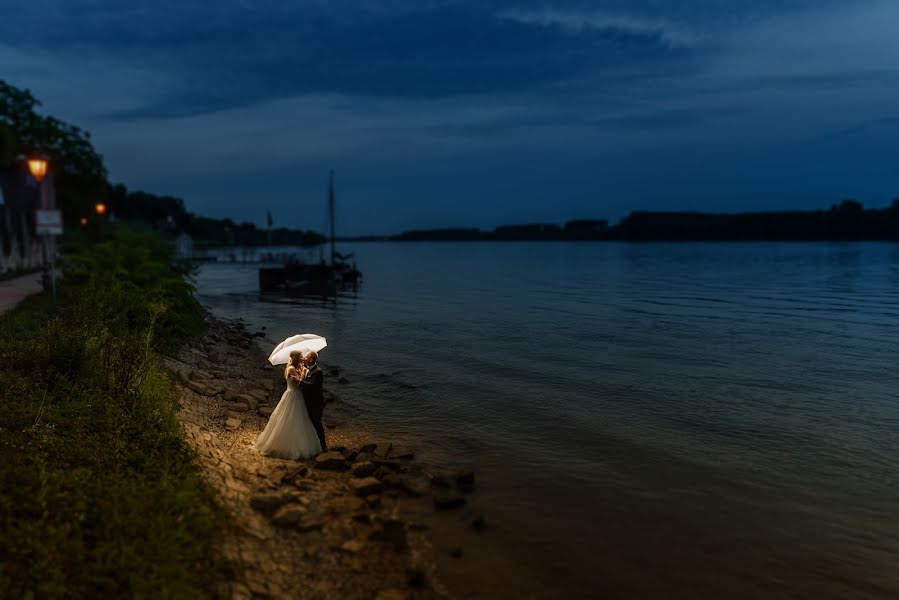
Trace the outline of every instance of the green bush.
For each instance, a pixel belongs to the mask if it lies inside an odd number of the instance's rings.
[[[0,597],[148,597],[191,598],[208,596],[226,568],[214,558],[213,544],[227,524],[197,468],[195,457],[181,435],[176,418],[177,398],[170,377],[158,362],[158,352],[169,351],[202,328],[202,315],[187,278],[190,269],[177,263],[166,245],[150,236],[121,228],[102,244],[76,243],[68,249],[58,308],[44,296],[33,298],[0,319]]]

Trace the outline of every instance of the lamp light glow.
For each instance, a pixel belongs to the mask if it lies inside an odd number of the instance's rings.
[[[27,160],[28,167],[31,174],[36,181],[40,183],[46,175],[48,164],[46,160],[41,158],[33,158]]]
[[[105,204],[101,202],[102,203],[97,203],[95,206],[95,210],[98,215],[103,216],[106,212],[107,208]]]

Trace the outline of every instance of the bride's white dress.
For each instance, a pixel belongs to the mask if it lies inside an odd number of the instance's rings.
[[[287,378],[287,388],[271,415],[265,428],[254,443],[254,447],[264,454],[281,458],[294,460],[313,456],[321,452],[321,445],[315,429],[309,417],[302,394],[297,383]]]

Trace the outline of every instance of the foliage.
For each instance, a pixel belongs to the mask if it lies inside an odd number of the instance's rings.
[[[159,364],[157,350],[173,347],[189,333],[199,331],[203,321],[182,265],[173,265],[170,251],[152,236],[119,229],[105,244],[72,244],[67,277],[61,281],[59,309],[53,308],[45,295],[30,300],[0,319],[0,597],[168,597],[191,598],[208,596],[224,567],[213,558],[212,544],[226,523],[199,473],[192,452],[182,438],[176,418],[177,398],[170,376]]]
[[[81,215],[90,214],[91,207],[102,198],[106,188],[107,173],[102,157],[94,148],[87,131],[50,116],[41,115],[37,112],[40,102],[27,90],[21,90],[0,79],[0,120],[6,124],[7,134],[14,139],[15,154],[29,155],[40,153],[48,156],[55,181],[58,202],[69,222],[76,222]]]

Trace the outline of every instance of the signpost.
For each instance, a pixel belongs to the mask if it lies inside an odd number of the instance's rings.
[[[63,233],[62,213],[58,210],[36,210],[36,235],[50,235],[57,236]]]
[[[49,236],[57,236],[63,233],[62,213],[58,210],[42,210],[35,210],[36,234],[42,237],[43,241],[44,255],[44,262],[46,267],[48,262],[47,258],[47,244]],[[49,260],[49,285],[51,289],[54,303],[56,302],[56,285],[55,260]]]

